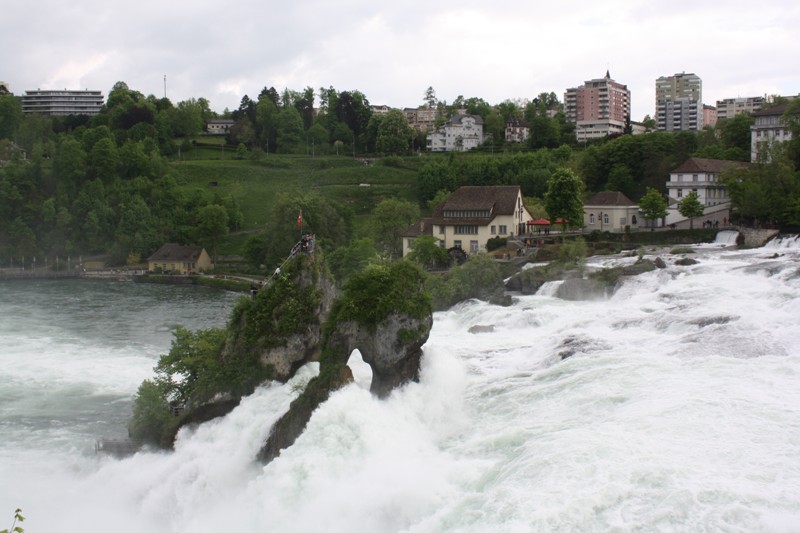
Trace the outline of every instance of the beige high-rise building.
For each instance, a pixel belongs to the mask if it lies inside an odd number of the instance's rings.
[[[696,74],[684,72],[670,76],[659,77],[656,81],[656,115],[657,129],[663,131],[698,130],[703,129],[702,81]]]

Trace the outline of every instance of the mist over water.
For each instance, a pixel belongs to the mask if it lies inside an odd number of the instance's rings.
[[[470,300],[436,316],[431,337],[425,346],[421,378],[380,401],[369,394],[369,369],[353,354],[356,383],[333,394],[315,413],[301,439],[266,467],[252,461],[271,426],[318,368],[308,364],[290,384],[262,386],[227,417],[180,433],[174,453],[145,451],[124,460],[94,455],[92,447],[97,436],[124,436],[131,398],[142,379],[149,377],[158,354],[167,352],[175,323],[195,329],[223,324],[236,296],[176,287],[68,282],[0,284],[0,480],[0,517],[22,507],[29,531],[105,532],[318,531],[334,532],[633,531],[798,531],[800,520],[800,244],[787,238],[756,250],[733,250],[722,243],[695,247],[698,264],[679,268],[666,253],[668,268],[628,279],[607,301],[568,302],[555,298],[553,286],[504,308]],[[591,258],[588,269],[635,261],[633,257]]]

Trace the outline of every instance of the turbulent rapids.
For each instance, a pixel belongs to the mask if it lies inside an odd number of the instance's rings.
[[[659,250],[668,267],[627,278],[610,298],[580,302],[557,299],[553,284],[504,308],[470,300],[437,315],[423,355],[420,378],[380,400],[369,393],[369,370],[355,351],[350,360],[356,382],[334,393],[316,412],[296,443],[265,467],[254,459],[270,427],[319,369],[310,363],[287,384],[263,386],[225,417],[180,433],[173,453],[144,451],[125,459],[94,455],[93,444],[96,435],[121,436],[133,392],[169,344],[170,319],[193,329],[223,323],[234,299],[184,288],[156,289],[99,283],[0,284],[0,342],[4,346],[0,385],[0,479],[0,513],[22,508],[30,531],[104,532],[319,531],[337,532],[652,531],[794,531],[800,520],[800,320],[800,242],[784,237],[758,249],[737,250],[728,236],[716,243],[694,247],[695,265],[678,266],[668,251]],[[631,263],[637,258],[591,258],[586,270]],[[103,304],[115,290],[113,308]]]

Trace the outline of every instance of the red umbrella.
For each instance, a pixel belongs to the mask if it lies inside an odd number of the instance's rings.
[[[550,225],[550,221],[546,219],[540,219],[542,218],[533,220],[527,222],[528,225]]]
[[[558,218],[556,221],[557,224],[563,224],[568,223],[568,219]]]

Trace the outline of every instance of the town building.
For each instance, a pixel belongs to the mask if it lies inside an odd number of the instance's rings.
[[[717,115],[717,119],[730,119],[741,113],[745,113],[752,114],[766,104],[768,100],[764,97],[758,96],[756,97],[741,97],[724,99],[716,101]]]
[[[433,131],[436,126],[436,120],[438,116],[438,110],[435,108],[421,107],[419,108],[404,108],[403,112],[405,115],[408,122],[409,126],[420,132]]]
[[[586,81],[583,86],[566,89],[564,107],[567,120],[576,126],[576,139],[580,142],[624,133],[626,125],[630,118],[630,92],[626,86],[611,79],[608,70],[604,78]]]
[[[703,128],[702,102],[702,82],[699,76],[692,73],[680,73],[672,76],[659,77],[656,81],[656,117],[657,129],[661,131],[680,131],[699,130]]]
[[[505,131],[505,141],[511,143],[525,143],[530,135],[530,128],[525,120],[517,118],[512,118],[506,122]]]
[[[483,127],[483,119],[480,115],[458,114],[451,117],[447,122],[434,132],[429,133],[427,137],[427,148],[429,152],[467,151],[475,148],[484,142]]]
[[[718,115],[717,108],[709,105],[703,104],[702,109],[702,119],[703,127],[708,126],[715,126],[718,119]]]
[[[668,200],[668,212],[666,223],[671,225],[685,219],[678,211],[678,205],[689,193],[694,192],[697,196],[700,203],[705,206],[707,215],[722,210],[728,210],[730,206],[730,199],[727,189],[720,179],[720,175],[724,170],[732,168],[747,168],[751,164],[746,162],[692,157],[687,160],[670,172],[669,180],[667,184]]]
[[[373,114],[379,115],[383,115],[388,114],[391,108],[387,105],[370,105],[369,107]]]
[[[89,90],[27,90],[21,99],[23,113],[36,113],[54,116],[85,115],[95,115],[99,114],[104,104],[104,98],[101,91]]]
[[[437,239],[439,246],[446,249],[459,248],[470,254],[487,252],[486,244],[488,240],[496,237],[507,238],[527,232],[527,223],[533,218],[524,205],[520,186],[465,186],[459,188],[435,208],[431,216],[418,222],[403,234],[403,256],[410,252],[414,238],[424,235],[431,235]]]
[[[212,269],[213,265],[209,255],[202,246],[188,246],[172,243],[168,243],[163,245],[153,254],[147,259],[149,272],[156,272],[186,275],[204,272]]]
[[[755,123],[751,127],[751,162],[757,162],[763,158],[766,162],[770,159],[769,152],[769,148],[778,143],[786,142],[792,140],[792,133],[788,125],[784,120],[783,115],[786,111],[789,104],[785,103],[751,113]]]
[[[235,123],[232,119],[212,119],[207,122],[206,129],[207,133],[213,135],[224,135],[228,134]]]
[[[584,205],[584,232],[601,231],[606,231],[620,233],[627,229],[636,230],[639,226],[639,207],[622,192],[610,191],[604,191],[594,194]]]

